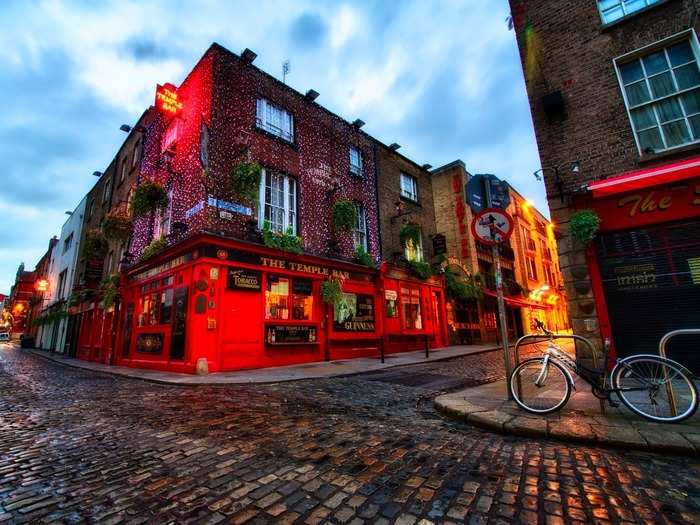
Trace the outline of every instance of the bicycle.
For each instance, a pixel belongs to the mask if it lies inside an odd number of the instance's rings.
[[[606,378],[607,347],[603,353],[603,368],[599,370],[590,369],[577,362],[564,352],[562,348],[554,343],[555,334],[547,329],[541,321],[536,320],[536,325],[549,338],[543,357],[530,358],[520,363],[509,376],[508,386],[511,396],[519,407],[529,412],[540,415],[552,413],[562,408],[568,402],[574,385],[573,372],[590,385],[594,396],[607,401],[613,407],[620,406],[611,399],[612,392],[634,413],[646,419],[657,422],[676,423],[691,417],[698,408],[698,392],[693,380],[693,374],[682,365],[672,360],[654,355],[640,354],[618,359],[610,374]]]

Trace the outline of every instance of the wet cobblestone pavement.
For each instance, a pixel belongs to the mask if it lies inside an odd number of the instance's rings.
[[[579,522],[700,523],[700,462],[693,459],[592,448],[503,436],[444,421],[433,411],[430,401],[438,392],[498,378],[502,374],[500,356],[495,352],[351,377],[269,385],[210,387],[173,387],[90,373],[56,364],[7,345],[0,347],[0,523],[8,523],[372,523],[574,523]]]

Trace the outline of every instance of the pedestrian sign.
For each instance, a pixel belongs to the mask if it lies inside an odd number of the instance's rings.
[[[513,221],[509,214],[497,208],[486,208],[473,217],[471,227],[474,238],[486,244],[498,244],[506,241],[512,233],[513,229]]]

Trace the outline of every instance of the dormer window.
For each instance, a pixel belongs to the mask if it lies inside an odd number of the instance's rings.
[[[257,106],[256,123],[257,127],[282,139],[288,142],[293,142],[294,132],[293,118],[291,114],[285,110],[262,98],[257,100]]]

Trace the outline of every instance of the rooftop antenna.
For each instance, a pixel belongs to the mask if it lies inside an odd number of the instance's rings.
[[[283,70],[283,83],[286,84],[286,77],[290,70],[290,60],[288,59],[283,62],[282,66]]]

